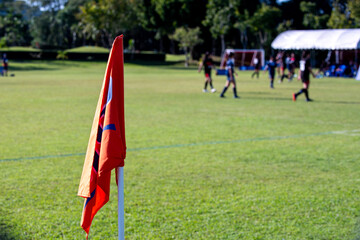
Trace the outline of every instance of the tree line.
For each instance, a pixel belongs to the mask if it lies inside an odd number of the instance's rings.
[[[315,1],[293,0],[254,0],[250,1],[244,0],[30,0],[26,1],[12,0],[1,0],[0,5],[0,47],[11,46],[31,46],[42,49],[64,49],[87,45],[95,45],[110,48],[114,37],[122,32],[126,35],[125,47],[130,49],[143,51],[147,50],[172,53],[183,52],[192,56],[207,50],[220,55],[225,48],[233,48],[254,49],[262,48],[269,52],[271,43],[275,36],[284,31],[294,29],[319,29],[356,28],[360,26],[360,0],[319,0]]]

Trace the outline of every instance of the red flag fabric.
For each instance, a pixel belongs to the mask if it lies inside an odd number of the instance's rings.
[[[81,225],[88,236],[92,220],[99,209],[109,201],[111,169],[124,166],[124,160],[126,156],[125,128],[124,111],[124,78],[123,55],[123,34],[114,40],[108,61],[102,88],[98,102],[95,114],[87,150],[79,188],[78,195],[85,198],[84,207],[81,221]]]

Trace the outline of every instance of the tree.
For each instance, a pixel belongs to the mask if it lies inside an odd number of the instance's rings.
[[[243,46],[245,50],[248,46],[248,40],[249,36],[248,32],[250,23],[250,15],[253,15],[255,11],[256,11],[260,4],[261,3],[257,0],[250,1],[240,0],[231,0],[231,2],[235,9],[235,15],[236,19],[234,25],[235,28],[239,31],[240,35],[240,41]]]
[[[155,39],[160,41],[160,50],[162,53],[165,49],[164,44],[164,40],[175,31],[176,28],[184,26],[185,27],[195,27],[199,26],[202,20],[205,15],[204,11],[206,3],[206,0],[140,0],[140,2],[137,6],[137,12],[139,21],[145,30],[155,33]]]
[[[137,22],[137,16],[135,11],[136,7],[137,1],[133,0],[124,0],[120,1],[114,0],[93,0],[81,7],[81,12],[79,16],[83,27],[83,30],[86,36],[93,39],[100,38],[103,46],[110,48],[115,36],[120,33],[124,33],[129,30],[136,26]]]
[[[261,6],[254,14],[250,19],[249,22],[252,29],[256,34],[259,40],[260,46],[263,49],[268,40],[270,40],[273,35],[276,31],[276,28],[279,22],[281,15],[281,11],[276,7],[269,6],[263,3]]]
[[[283,31],[291,30],[293,26],[291,25],[293,25],[293,21],[291,20],[282,20],[284,21],[280,23],[277,28],[277,32],[280,33],[285,32]]]
[[[360,0],[353,0],[348,2],[348,8],[350,13],[350,17],[354,19],[355,27],[360,27]]]
[[[21,45],[30,45],[31,37],[29,33],[29,19],[28,17],[30,12],[32,12],[35,7],[32,7],[23,1],[7,0],[2,0],[0,3],[0,38],[4,44],[8,46]]]
[[[90,0],[68,0],[65,5],[64,8],[59,11],[56,16],[56,20],[59,22],[61,29],[63,33],[63,43],[64,47],[68,48],[72,48],[83,42],[80,41],[83,36],[77,17],[80,13],[80,6],[84,5]]]
[[[175,30],[174,34],[170,36],[173,39],[179,42],[179,47],[183,49],[185,54],[185,66],[188,67],[189,63],[189,59],[188,55],[190,52],[190,58],[192,59],[193,50],[194,48],[197,44],[202,44],[203,40],[199,38],[200,32],[201,34],[200,29],[199,27],[193,28],[194,29],[181,27]]]
[[[204,22],[203,20],[203,25],[209,27],[211,33],[214,38],[220,37],[221,41],[221,52],[223,53],[226,47],[225,44],[225,36],[229,31],[233,25],[235,18],[235,10],[234,6],[231,1],[210,0],[207,6],[206,16]]]
[[[326,27],[326,24],[329,18],[329,15],[325,14],[321,14],[319,10],[317,10],[317,7],[315,2],[308,2],[302,1],[300,4],[300,10],[304,13],[303,24],[306,28],[313,29],[321,29]]]
[[[49,11],[44,11],[41,15],[31,20],[31,24],[30,31],[33,38],[32,44],[36,47],[44,48],[61,48],[63,41],[63,32],[58,30],[62,28],[59,22],[56,18],[56,14]]]
[[[175,8],[176,1],[172,0],[167,1],[163,0],[159,1],[149,0],[143,0],[141,4],[138,5],[138,9],[137,11],[138,17],[143,28],[149,31],[155,32],[155,39],[160,41],[160,52],[164,52],[163,38],[174,31],[177,25],[175,17],[176,15],[175,11],[179,11],[178,7]]]
[[[248,12],[246,12],[242,19],[238,21],[234,24],[234,27],[238,29],[240,34],[240,41],[242,44],[244,49],[246,49],[248,44],[248,36],[247,32],[249,25],[249,17]]]
[[[352,21],[349,17],[348,10],[345,4],[341,4],[338,0],[334,0],[333,3],[333,7],[330,18],[329,19],[327,25],[330,28],[334,29],[351,28],[352,26]]]
[[[33,38],[32,44],[37,47],[44,48],[64,48],[64,33],[61,20],[57,16],[58,12],[64,7],[65,0],[30,0],[31,5],[36,6],[43,10],[36,15],[31,17],[30,21],[31,23],[30,30],[31,28],[31,34]]]
[[[49,11],[55,13],[61,9],[65,4],[68,1],[66,0],[30,0],[29,3],[30,1],[32,5],[40,7],[45,11]]]
[[[29,35],[29,26],[28,22],[24,20],[22,15],[19,13],[15,13],[15,11],[11,8],[7,9],[6,13],[4,16],[0,16],[0,38],[4,39],[6,45],[9,46],[26,45],[30,42]]]

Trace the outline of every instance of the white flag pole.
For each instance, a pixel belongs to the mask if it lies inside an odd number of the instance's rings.
[[[118,167],[118,239],[121,240],[125,240],[124,221],[124,180],[123,167]]]

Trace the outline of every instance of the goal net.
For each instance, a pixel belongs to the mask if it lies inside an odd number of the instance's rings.
[[[251,70],[255,68],[256,61],[255,58],[257,58],[259,62],[261,67],[264,67],[265,61],[265,53],[263,49],[226,49],[222,57],[220,68],[225,68],[226,62],[231,51],[232,52],[234,53],[235,65],[235,67],[239,67],[240,70]]]

